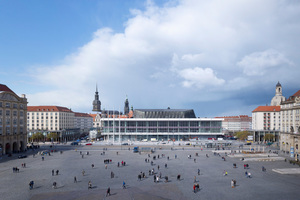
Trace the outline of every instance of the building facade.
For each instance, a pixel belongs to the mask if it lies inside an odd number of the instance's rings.
[[[88,134],[90,129],[93,127],[93,117],[90,115],[86,113],[81,113],[75,112],[74,123],[76,129],[79,129],[81,134]]]
[[[26,123],[27,103],[28,103],[24,94],[21,98],[17,95],[9,88],[6,85],[0,84],[0,155],[13,153],[20,152],[24,151],[27,145],[27,134],[26,130],[27,130],[26,126],[27,122]]]
[[[231,116],[217,117],[215,118],[220,118],[224,119],[222,122],[222,127],[224,132],[233,132],[251,130],[252,128],[252,117],[250,117],[247,115],[240,115],[238,116]]]
[[[69,109],[64,107],[56,106],[28,106],[27,121],[28,137],[31,137],[33,133],[37,133],[38,132],[42,133],[46,137],[50,133],[57,133],[57,140],[63,142],[72,140],[79,137],[80,133],[79,128],[75,128],[75,113]]]
[[[280,150],[285,153],[288,154],[291,158],[295,158],[297,161],[299,158],[299,152],[300,138],[300,134],[288,133],[281,133],[280,136]]]
[[[281,131],[284,132],[300,133],[300,90],[291,96],[286,100],[281,103],[281,109],[280,113],[281,113],[282,122]]]
[[[281,119],[280,110],[280,106],[260,106],[253,110],[252,113],[252,129],[255,130],[280,130],[281,126]]]
[[[222,126],[222,119],[210,118],[101,118],[101,122],[102,126],[101,134],[105,140],[122,141],[128,141],[126,140],[135,141],[147,140],[149,141],[154,138],[159,141],[177,140],[175,141],[194,139],[198,140],[211,139],[216,139],[219,137],[223,137]]]

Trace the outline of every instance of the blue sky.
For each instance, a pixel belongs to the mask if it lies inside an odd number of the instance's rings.
[[[30,105],[58,105],[68,107],[81,112],[91,112],[95,89],[97,82],[103,109],[123,109],[126,94],[133,108],[193,108],[199,117],[209,117],[248,114],[258,106],[269,104],[275,93],[275,85],[279,80],[283,87],[283,94],[286,98],[299,90],[300,58],[300,5],[298,1],[247,0],[243,1],[231,0],[226,1],[182,0],[147,1],[137,0],[94,0],[84,1],[64,0],[40,1],[36,0],[18,1],[12,0],[8,1],[2,0],[0,4],[0,80],[18,94],[26,94]]]

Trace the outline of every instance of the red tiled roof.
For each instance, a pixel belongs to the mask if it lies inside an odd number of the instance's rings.
[[[86,113],[83,113],[75,112],[75,117],[92,117],[92,116]]]
[[[4,91],[14,93],[15,94],[12,90],[5,85],[1,84],[0,85],[0,91]]]
[[[279,112],[280,110],[280,106],[260,106],[258,107],[254,110],[251,112]]]
[[[295,97],[296,96],[300,96],[300,90],[299,90],[293,95],[291,95]]]
[[[71,110],[65,107],[57,106],[28,106],[27,109],[28,112],[72,112]]]

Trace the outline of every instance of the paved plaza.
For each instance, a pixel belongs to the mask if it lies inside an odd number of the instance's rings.
[[[0,187],[1,199],[20,200],[28,199],[37,200],[63,200],[74,199],[78,200],[93,199],[120,199],[124,200],[131,199],[158,199],[241,199],[299,199],[300,193],[300,176],[297,165],[293,165],[283,160],[265,161],[250,160],[242,161],[240,156],[226,156],[223,152],[219,156],[212,153],[213,149],[209,149],[197,147],[176,145],[173,151],[171,145],[153,146],[155,152],[148,157],[148,153],[132,153],[133,146],[109,146],[95,145],[89,146],[83,146],[58,145],[54,147],[42,146],[38,151],[46,149],[57,150],[49,156],[44,156],[44,162],[41,155],[32,156],[31,151],[27,152],[28,157],[23,159],[17,159],[17,155],[13,155],[13,158],[3,158],[0,162]],[[162,177],[157,184],[152,176],[148,173],[152,168],[158,177],[161,173]],[[195,193],[193,192],[194,176],[201,189]],[[236,188],[231,188],[231,179],[236,179]],[[112,194],[106,198],[106,191],[109,186]],[[246,178],[245,171],[252,173],[252,178]],[[145,172],[146,178],[138,179],[138,175]],[[28,184],[33,179],[34,186],[31,191]],[[13,167],[19,167],[19,173],[13,173]],[[122,182],[126,181],[126,189],[122,189]],[[57,183],[57,189],[52,188],[53,181]],[[105,159],[113,160],[108,164],[104,164]],[[89,180],[92,184],[92,189],[88,189]],[[244,169],[244,164],[249,164],[249,169]],[[168,176],[169,181],[165,182],[164,176]],[[127,162],[125,166],[120,165],[122,161]],[[266,172],[262,172],[262,166],[266,167]],[[284,173],[288,171],[296,171],[292,174]],[[181,179],[177,180],[177,174],[181,174]],[[223,171],[227,171],[228,175],[224,176]],[[22,163],[26,163],[26,168],[22,167]],[[74,175],[77,179],[77,183],[74,183]],[[235,162],[238,168],[232,167]],[[144,162],[147,158],[151,162]],[[83,177],[82,170],[86,171]],[[225,156],[226,162],[221,158]],[[108,148],[103,153],[103,148]],[[114,177],[110,178],[113,171]],[[80,152],[84,155],[82,159]],[[55,171],[53,176],[51,170]],[[200,175],[197,174],[200,168]],[[156,156],[155,161],[152,156]],[[59,170],[58,175],[55,170]],[[152,167],[151,160],[154,163]]]

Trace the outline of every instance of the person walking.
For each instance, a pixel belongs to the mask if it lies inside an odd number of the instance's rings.
[[[55,189],[57,188],[57,183],[55,182],[53,182],[53,187],[52,185],[53,189]]]
[[[56,170],[56,175],[60,174],[59,173],[59,170]]]
[[[193,188],[194,193],[196,193],[196,185],[194,183]]]
[[[78,177],[74,176],[74,183],[77,183],[77,178]]]
[[[233,178],[231,181],[231,187],[234,188],[235,187]]]
[[[106,194],[106,196],[110,196],[111,195],[110,192],[110,187],[108,187]]]
[[[194,176],[194,183],[198,182],[196,180],[196,176]]]
[[[54,168],[52,171],[52,176],[54,176]]]
[[[88,183],[88,190],[91,189],[92,189],[92,184],[90,180]]]
[[[200,175],[200,169],[198,169],[198,175]]]
[[[123,189],[126,189],[126,185],[124,180],[123,183]]]
[[[85,171],[83,169],[82,171],[82,175],[84,176],[85,175]]]
[[[34,181],[30,181],[29,184],[29,189],[32,190],[34,185]]]

